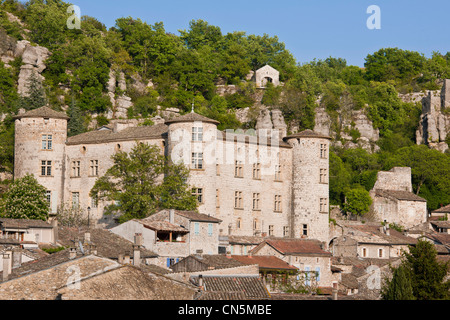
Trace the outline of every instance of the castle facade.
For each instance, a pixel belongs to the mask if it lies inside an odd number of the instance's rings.
[[[15,121],[15,179],[31,173],[48,189],[47,196],[52,213],[56,213],[60,206],[79,208],[89,213],[91,221],[99,227],[111,226],[112,218],[103,214],[103,210],[107,203],[98,202],[90,197],[89,193],[98,178],[104,175],[113,164],[110,156],[119,151],[130,152],[137,141],[158,146],[165,155],[174,162],[183,161],[191,170],[189,183],[198,200],[200,213],[220,219],[220,235],[266,236],[315,239],[325,242],[329,242],[329,158],[330,138],[309,130],[288,136],[282,130],[268,129],[246,132],[226,132],[217,130],[218,122],[193,112],[153,126],[133,126],[127,121],[116,121],[113,126],[106,126],[99,129],[72,137],[67,138],[67,124],[70,118],[45,106],[16,116]]]

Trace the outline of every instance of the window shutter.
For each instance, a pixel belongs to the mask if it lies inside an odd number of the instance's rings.
[[[320,280],[320,267],[316,267],[316,277],[318,283]]]

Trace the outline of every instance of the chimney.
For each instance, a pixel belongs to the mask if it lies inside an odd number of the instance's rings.
[[[141,262],[141,258],[140,254],[141,254],[140,250],[140,246],[135,244],[133,247],[133,265],[137,267],[139,267]]]
[[[336,282],[333,283],[332,294],[332,300],[338,300],[338,283]]]
[[[87,243],[91,242],[91,236],[90,232],[87,232],[85,233],[84,242]]]
[[[136,233],[134,239],[134,244],[138,246],[142,246],[143,244],[143,238],[142,233]]]
[[[8,280],[9,276],[11,273],[11,259],[12,261],[11,251],[6,251],[3,255],[3,282],[9,281]]]
[[[175,215],[175,211],[176,210],[173,209],[169,210],[169,222],[172,224],[174,224]]]
[[[77,249],[75,247],[71,247],[69,250],[69,259],[72,260],[76,258],[77,254]]]
[[[198,280],[198,285],[201,291],[204,291],[204,289],[203,276],[201,275],[199,275]]]
[[[229,251],[226,252],[226,257],[231,258],[231,252]]]

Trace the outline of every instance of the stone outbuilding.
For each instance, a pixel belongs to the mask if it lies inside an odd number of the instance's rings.
[[[427,208],[427,202],[424,198],[420,197],[413,193],[411,172],[411,168],[406,167],[404,168],[396,167],[387,172],[381,171],[378,174],[377,180],[374,187],[370,192],[373,201],[371,209],[376,219],[381,222],[394,223],[404,228],[408,229],[426,222],[428,213]]]
[[[269,65],[265,65],[265,66],[261,68],[256,71],[254,76],[256,83],[257,88],[265,88],[267,85],[267,83],[271,83],[276,87],[280,85],[280,81],[279,78],[280,74],[278,70],[275,69]]]

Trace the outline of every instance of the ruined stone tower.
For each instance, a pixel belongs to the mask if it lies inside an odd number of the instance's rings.
[[[69,118],[63,113],[55,111],[47,107],[42,107],[19,115],[15,117],[15,162],[14,173],[15,179],[23,177],[28,173],[32,173],[41,185],[47,188],[47,199],[50,201],[51,213],[56,213],[58,205],[62,203],[63,196],[62,192],[64,183],[64,170],[65,146],[67,138],[67,123]]]
[[[291,224],[291,237],[296,238],[308,238],[317,239],[326,243],[329,239],[329,158],[330,138],[326,136],[316,133],[310,130],[307,130],[291,136],[284,139],[293,147],[292,156],[292,171]]]

